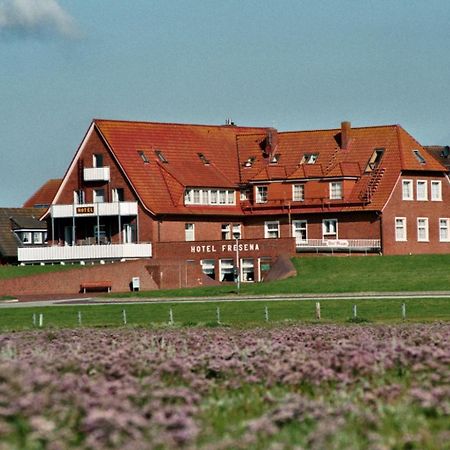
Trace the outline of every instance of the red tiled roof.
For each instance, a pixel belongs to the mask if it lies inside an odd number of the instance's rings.
[[[63,179],[50,179],[41,186],[23,205],[23,207],[46,207],[51,204],[52,201],[55,196],[58,189]]]

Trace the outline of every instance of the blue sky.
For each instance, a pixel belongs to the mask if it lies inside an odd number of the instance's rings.
[[[230,116],[239,125],[273,126],[281,130],[323,129],[339,127],[342,120],[350,120],[354,126],[377,125],[399,123],[423,144],[450,145],[450,2],[446,0],[315,0],[265,0],[0,0],[0,206],[20,206],[46,179],[62,177],[92,118],[101,118],[169,122],[221,124]]]

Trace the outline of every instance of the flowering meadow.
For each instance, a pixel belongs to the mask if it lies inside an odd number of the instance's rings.
[[[225,449],[450,449],[450,324],[424,324],[388,325],[281,325],[248,329],[225,328],[117,328],[26,331],[0,334],[0,450],[23,449],[122,449],[126,450],[178,448]]]

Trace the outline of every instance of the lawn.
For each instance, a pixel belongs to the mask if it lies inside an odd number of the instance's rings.
[[[414,255],[412,256],[397,256],[369,257],[363,256],[341,257],[303,257],[293,258],[293,262],[298,272],[297,276],[286,280],[264,283],[241,283],[241,293],[248,295],[268,295],[306,293],[318,294],[323,293],[364,292],[429,291],[450,290],[450,255]],[[225,295],[236,294],[236,285],[229,285],[212,286],[188,289],[164,290],[120,294],[114,293],[110,296],[119,297],[165,297]]]
[[[0,335],[0,371],[2,383],[0,410],[1,447],[5,449],[91,449],[106,450],[141,449],[262,450],[266,449],[353,450],[399,449],[420,450],[450,449],[448,430],[450,412],[449,363],[450,324],[348,325],[288,325],[247,329],[233,328],[166,328],[162,329],[128,328],[30,331]]]
[[[253,327],[258,325],[292,321],[308,323],[316,322],[315,310],[316,302],[312,300],[221,302],[202,302],[158,303],[115,305],[84,305],[37,307],[11,307],[0,309],[0,330],[17,330],[33,328],[33,314],[37,325],[39,314],[43,314],[44,328],[78,327],[81,314],[81,325],[86,327],[123,326],[125,314],[127,326],[166,326],[170,320],[170,310],[175,326],[217,326],[218,313],[221,324],[237,327]],[[376,323],[387,323],[402,322],[402,303],[406,304],[406,322],[450,321],[450,300],[443,298],[390,299],[320,300],[322,323],[344,323],[353,318],[353,305],[357,307],[357,317],[354,321],[366,321]]]
[[[27,265],[23,266],[7,265],[0,265],[0,279],[4,279],[20,277],[24,277],[33,275],[37,275],[50,272],[58,272],[78,268],[85,267],[78,264],[70,264],[64,265],[57,264],[53,265]]]

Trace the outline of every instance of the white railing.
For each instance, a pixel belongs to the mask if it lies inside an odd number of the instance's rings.
[[[109,181],[110,179],[110,168],[108,167],[97,167],[95,168],[84,168],[83,171],[83,175],[84,181]]]
[[[50,208],[50,214],[55,218],[83,217],[96,216],[118,216],[119,214],[122,216],[133,216],[137,215],[137,202],[112,202],[110,203],[73,204],[57,205],[52,205]]]
[[[380,239],[310,239],[304,240],[296,239],[296,244],[297,250],[309,250],[309,249],[326,251],[331,250],[365,251],[376,251],[381,249],[381,243]]]
[[[25,263],[37,262],[68,261],[81,261],[119,259],[148,258],[152,256],[152,247],[150,243],[140,244],[131,244],[88,245],[74,246],[54,246],[26,248],[18,248],[18,261]]]

